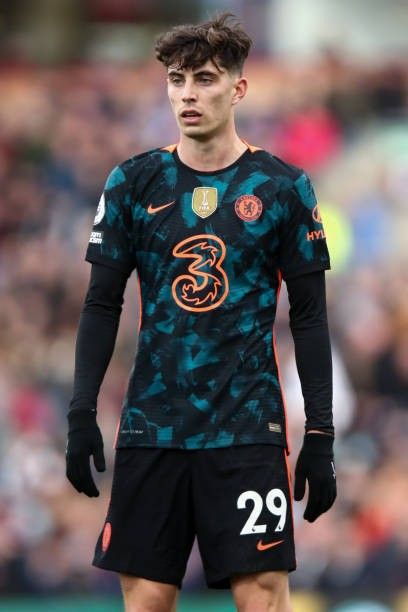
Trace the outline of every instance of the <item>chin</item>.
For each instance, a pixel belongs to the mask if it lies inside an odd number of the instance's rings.
[[[192,139],[201,140],[207,140],[211,138],[216,135],[219,131],[220,126],[208,125],[206,127],[198,125],[196,126],[180,126],[180,130],[183,135]]]
[[[209,135],[209,132],[203,129],[202,127],[198,126],[184,126],[182,130],[183,135],[187,136],[191,138],[201,139],[204,138]]]

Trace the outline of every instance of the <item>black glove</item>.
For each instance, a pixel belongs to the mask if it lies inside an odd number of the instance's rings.
[[[333,504],[337,495],[336,482],[336,477],[333,453],[333,445],[334,437],[330,435],[317,433],[305,433],[303,445],[298,457],[295,470],[295,477],[294,498],[297,502],[303,499],[305,492],[305,487],[306,479],[308,482],[308,499],[306,508],[303,517],[310,522],[314,522],[320,515],[328,510]]]
[[[91,471],[90,464],[90,456],[93,455],[95,468],[99,472],[105,471],[105,460],[103,450],[103,441],[101,433],[96,421],[96,412],[85,410],[71,410],[68,414],[69,429],[66,453],[66,475],[68,479],[78,492],[83,492],[90,497],[95,497],[99,496],[99,492],[94,482]]]

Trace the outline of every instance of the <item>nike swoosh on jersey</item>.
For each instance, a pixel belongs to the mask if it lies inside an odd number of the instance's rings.
[[[152,204],[149,204],[147,211],[150,214],[154,214],[174,204],[175,202],[175,200],[165,204],[154,207]]]
[[[259,551],[263,551],[269,549],[278,545],[284,542],[284,540],[282,540],[265,544],[261,541],[263,540],[259,540],[257,544],[257,548]]]

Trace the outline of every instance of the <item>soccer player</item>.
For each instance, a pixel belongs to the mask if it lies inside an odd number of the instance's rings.
[[[310,180],[301,170],[244,141],[235,132],[234,109],[247,93],[247,81],[241,72],[252,41],[233,17],[225,14],[205,24],[177,26],[157,39],[155,56],[166,67],[168,96],[180,133],[179,143],[139,154],[117,166],[109,176],[97,210],[86,256],[92,266],[90,283],[78,329],[74,389],[68,417],[67,476],[76,489],[91,497],[99,495],[90,468],[90,455],[98,472],[105,469],[102,437],[96,421],[97,396],[114,347],[126,282],[134,269],[140,281],[141,310],[137,352],[118,427],[112,492],[106,520],[96,546],[94,565],[119,573],[127,612],[166,612],[174,609],[193,541],[197,537],[208,586],[231,589],[238,611],[290,612],[288,573],[296,568],[288,455],[287,423],[272,330],[282,278],[286,282],[290,304],[290,323],[305,406],[306,421],[304,442],[295,467],[295,500],[303,499],[308,482],[308,495],[304,518],[311,522],[332,506],[336,493],[333,452],[331,357],[325,302],[325,272],[330,266],[323,225]]]

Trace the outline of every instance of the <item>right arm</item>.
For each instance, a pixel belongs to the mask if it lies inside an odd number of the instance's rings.
[[[111,358],[115,344],[128,274],[108,266],[94,263],[91,270],[91,277],[83,309],[81,313],[76,342],[75,361],[74,388],[68,416],[69,429],[66,455],[67,469],[67,476],[73,486],[79,491],[91,497],[100,495],[92,478],[89,459],[92,454],[97,471],[105,471],[102,436],[96,421],[96,410],[98,393]]]
[[[123,298],[128,276],[122,272],[104,265],[92,263],[90,282],[80,317],[77,336],[75,356],[74,388],[70,408],[70,412],[78,410],[96,411],[97,396],[113,352],[123,303]]]

